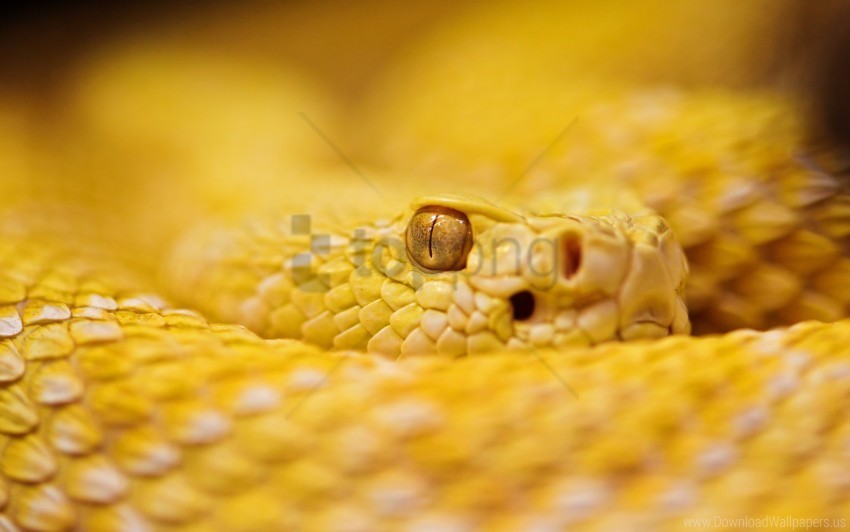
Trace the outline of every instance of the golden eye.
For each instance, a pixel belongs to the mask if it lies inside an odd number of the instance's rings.
[[[425,269],[443,271],[459,270],[464,268],[473,242],[471,225],[467,216],[463,213],[453,209],[439,206],[426,206],[419,209],[412,218],[407,228],[406,239],[408,253],[417,264]]]

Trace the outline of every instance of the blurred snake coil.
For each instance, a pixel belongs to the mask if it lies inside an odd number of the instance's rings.
[[[2,530],[443,530],[503,530],[741,528],[750,519],[773,519],[763,527],[847,525],[850,507],[850,197],[842,180],[848,162],[809,138],[793,103],[766,93],[618,89],[583,99],[554,168],[519,183],[500,202],[452,192],[449,178],[429,184],[438,190],[387,206],[366,192],[355,215],[333,203],[228,226],[202,220],[156,230],[182,234],[170,255],[153,257],[164,273],[157,279],[107,255],[114,247],[84,223],[111,208],[108,197],[93,196],[92,206],[51,225],[54,209],[29,206],[6,208],[0,250],[0,524]],[[165,217],[168,210],[193,212],[164,188],[137,199],[138,216]],[[290,195],[325,194],[330,186],[308,171],[280,188]],[[124,237],[143,230],[129,222]]]

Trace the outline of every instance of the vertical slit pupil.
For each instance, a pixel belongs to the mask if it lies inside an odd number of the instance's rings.
[[[435,215],[431,224],[429,235],[429,257],[433,258],[433,236],[434,228],[439,218],[439,215]]]

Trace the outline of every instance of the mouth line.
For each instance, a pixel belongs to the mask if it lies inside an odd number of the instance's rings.
[[[536,330],[542,326],[551,325],[553,331],[548,334],[557,335],[569,335],[579,332],[589,340],[588,345],[595,345],[612,341],[624,341],[622,334],[625,329],[637,325],[650,325],[669,330],[669,326],[664,324],[657,320],[646,319],[629,323],[621,326],[619,319],[619,314],[612,316],[602,316],[603,320],[610,319],[616,321],[617,325],[602,337],[578,324],[578,309],[574,307],[568,307],[555,310],[554,315],[563,312],[572,314],[569,325],[559,325],[554,317],[548,319],[538,314],[536,318],[523,321],[514,321],[514,332],[513,337],[524,344],[531,344],[532,337]]]

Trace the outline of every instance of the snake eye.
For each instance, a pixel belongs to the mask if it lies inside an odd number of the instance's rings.
[[[428,270],[449,271],[464,269],[473,241],[471,225],[467,216],[463,213],[453,209],[439,206],[426,206],[419,209],[412,218],[407,228],[406,239],[407,250],[413,260],[420,266]]]

